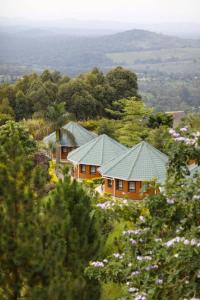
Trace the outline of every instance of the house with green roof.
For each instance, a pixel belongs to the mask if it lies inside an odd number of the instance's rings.
[[[73,163],[74,167],[74,177],[76,178],[89,179],[101,176],[97,169],[106,163],[123,154],[128,150],[127,148],[105,134],[103,134],[93,139],[89,142],[83,145],[77,149],[70,152],[68,156],[68,160]]]
[[[165,154],[162,153],[151,145],[144,141],[143,141],[124,153],[117,157],[113,160],[103,165],[98,170],[105,179],[104,192],[109,193],[116,197],[125,197],[135,200],[141,199],[145,196],[151,194],[155,192],[151,187],[150,183],[156,181],[162,185],[164,184],[166,178],[168,158]]]
[[[198,164],[194,163],[190,165],[188,165],[189,173],[190,171],[190,176],[191,178],[196,177],[194,176],[200,174],[200,166]]]
[[[97,137],[98,136],[94,133],[87,130],[79,124],[74,122],[69,122],[69,123],[62,127],[60,131],[60,158],[64,160],[66,160],[69,152],[87,143],[93,139]],[[56,144],[56,132],[54,132],[44,138],[43,141],[46,145],[51,146]],[[55,152],[54,155],[55,157]]]

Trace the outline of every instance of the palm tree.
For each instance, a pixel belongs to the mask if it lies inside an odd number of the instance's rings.
[[[61,128],[70,118],[70,114],[66,112],[65,107],[65,103],[63,102],[59,103],[56,103],[51,106],[49,106],[46,115],[46,119],[50,122],[52,129],[54,129],[56,132],[56,174],[58,175],[59,170],[60,156],[60,150],[61,144],[60,146],[61,134]],[[71,132],[70,135],[71,137]]]

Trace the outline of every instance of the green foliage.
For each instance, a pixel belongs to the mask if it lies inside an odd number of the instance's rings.
[[[4,125],[7,121],[9,121],[13,120],[13,117],[12,116],[8,114],[0,113],[0,126]]]
[[[156,113],[155,113],[151,115],[150,115],[147,126],[150,128],[160,128],[158,127],[163,126],[172,127],[173,125],[173,119],[172,115],[160,112]]]
[[[132,146],[136,144],[147,137],[149,133],[149,131],[147,128],[147,122],[150,115],[152,111],[152,109],[146,107],[142,101],[139,101],[135,98],[127,98],[129,99],[124,99],[119,101],[123,108],[122,109],[122,118],[121,127],[118,132],[119,136],[119,141],[124,144],[128,146]]]
[[[89,280],[84,274],[84,270],[90,260],[96,257],[101,244],[101,233],[98,220],[97,220],[95,215],[92,214],[92,207],[91,196],[84,190],[83,186],[75,181],[71,181],[69,177],[65,177],[64,182],[59,182],[55,190],[50,197],[52,216],[59,220],[63,225],[65,229],[65,235],[66,251],[65,264],[71,275],[70,285],[67,292],[71,295],[71,299],[99,299],[99,295],[100,291],[99,286],[95,280]],[[65,225],[67,219],[68,217],[68,223]],[[56,222],[56,220],[52,220],[52,222]]]
[[[59,103],[64,103],[65,111],[67,113],[73,114],[77,120],[84,120],[93,119],[107,115],[106,108],[111,108],[113,101],[128,96],[137,96],[137,78],[134,72],[119,67],[112,70],[106,75],[96,68],[92,69],[89,73],[82,74],[75,78],[71,78],[66,76],[61,76],[60,72],[45,70],[41,75],[33,74],[25,76],[19,80],[14,84],[6,85],[4,84],[0,85],[0,112],[13,115],[13,111],[17,121],[18,120],[25,119],[32,117],[42,117],[46,116],[46,112]]]
[[[0,106],[0,113],[3,114],[10,115],[12,117],[14,116],[14,112],[10,104],[8,99],[6,98],[5,98],[1,101]]]
[[[171,147],[169,147],[170,161],[170,165],[168,175],[168,183],[166,192],[146,197],[141,206],[131,201],[132,205],[131,207],[130,202],[114,203],[109,198],[107,202],[97,204],[98,209],[100,210],[109,224],[116,219],[120,227],[121,221],[128,221],[127,226],[116,240],[109,242],[109,237],[112,241],[112,231],[108,235],[109,248],[115,253],[108,253],[106,258],[104,255],[101,260],[91,262],[86,270],[86,274],[91,278],[95,278],[102,283],[109,284],[115,283],[118,286],[124,288],[123,295],[120,294],[123,299],[162,299],[198,299],[200,296],[200,261],[198,258],[200,254],[200,191],[199,189],[200,179],[199,175],[193,178],[183,176],[185,166],[188,159],[192,157],[198,162],[200,157],[199,152],[199,133],[193,133],[189,132],[188,128],[182,127],[180,131],[170,130],[171,138]],[[174,159],[174,153],[176,153],[176,159]],[[175,177],[174,174],[180,174]]]

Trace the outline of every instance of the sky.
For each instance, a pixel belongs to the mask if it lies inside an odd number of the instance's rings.
[[[139,23],[168,23],[181,22],[200,23],[200,0],[0,0],[0,16],[8,18],[22,18],[34,20],[57,20],[66,19],[89,20],[110,21]]]

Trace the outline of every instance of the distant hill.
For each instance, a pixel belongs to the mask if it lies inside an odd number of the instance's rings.
[[[17,64],[30,67],[45,68],[51,68],[75,74],[89,69],[94,66],[105,68],[111,67],[115,65],[114,61],[106,54],[112,53],[136,51],[137,52],[150,50],[154,50],[178,48],[186,48],[200,47],[200,41],[177,38],[143,30],[133,30],[111,35],[97,37],[71,36],[61,31],[49,29],[30,29],[12,32],[11,30],[6,31],[4,27],[0,32],[0,64]]]

